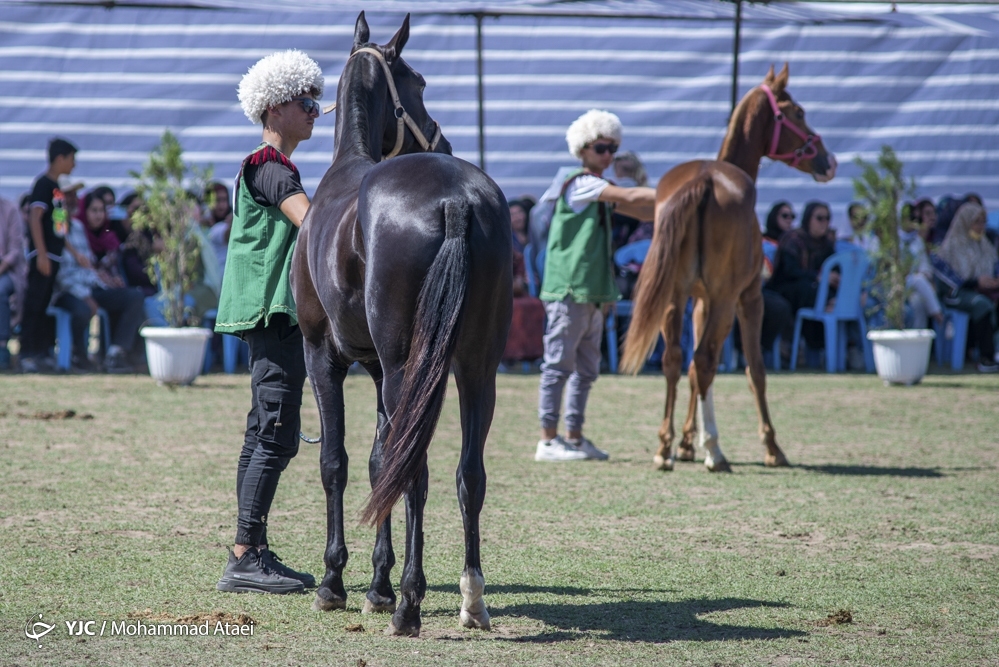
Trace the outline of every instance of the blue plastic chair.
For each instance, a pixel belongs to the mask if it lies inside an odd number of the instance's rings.
[[[246,358],[248,364],[248,355],[249,351],[247,343],[235,335],[223,334],[223,368],[225,373],[230,374],[235,373],[236,368],[239,358],[242,356]]]
[[[949,356],[952,370],[960,370],[964,367],[967,340],[970,323],[970,315],[966,312],[944,307],[943,312],[945,318],[943,326],[933,323],[936,334],[934,343],[936,360],[939,365],[943,365],[945,359]],[[954,336],[950,341],[945,338],[945,328],[948,321],[952,324]]]
[[[874,367],[872,347],[867,338],[867,324],[860,301],[860,296],[870,261],[864,251],[847,251],[834,254],[825,260],[821,269],[819,287],[814,308],[800,308],[796,315],[791,354],[790,370],[795,370],[803,320],[819,321],[824,325],[825,337],[826,369],[828,373],[846,370],[847,322],[856,321],[859,325],[867,372],[873,372]],[[829,275],[834,268],[840,268],[840,282],[834,307],[831,312],[826,312],[829,289]]]
[[[57,348],[56,367],[61,370],[69,370],[71,365],[73,342],[71,313],[67,310],[53,306],[46,308],[46,314],[56,319],[56,338]],[[108,312],[103,309],[98,309],[97,315],[100,319],[105,349],[111,345],[110,321]],[[84,348],[89,348],[89,327],[85,333]]]
[[[523,252],[528,291],[531,296],[537,297],[540,287],[540,282],[538,279],[534,265],[534,249],[531,243],[524,246]]]

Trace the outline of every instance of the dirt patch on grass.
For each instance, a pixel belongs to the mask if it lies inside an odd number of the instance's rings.
[[[94,415],[89,413],[78,413],[74,410],[68,409],[67,410],[51,411],[37,411],[33,413],[17,413],[16,417],[20,419],[39,420],[43,421],[76,419],[85,420],[90,420],[94,419]],[[0,413],[0,417],[5,417],[8,413]]]
[[[188,615],[178,616],[164,612],[154,612],[149,608],[144,610],[131,612],[126,616],[130,620],[145,620],[169,623],[184,624],[200,624],[206,621],[213,624],[218,622],[239,625],[252,625],[257,623],[252,617],[245,613],[233,614],[219,610],[215,610],[211,612],[200,612]]]
[[[852,613],[849,610],[841,609],[828,615],[827,618],[816,622],[816,626],[831,626],[849,624],[853,623]]]

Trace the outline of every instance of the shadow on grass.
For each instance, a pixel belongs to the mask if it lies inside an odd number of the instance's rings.
[[[800,464],[795,467],[812,472],[833,475],[864,476],[887,476],[917,478],[941,478],[946,476],[938,468],[898,467],[889,467],[833,464],[821,465],[806,465]]]
[[[670,593],[675,592],[667,589],[640,589],[636,588],[622,589],[600,588],[596,589],[566,586],[546,586],[515,584],[493,584],[486,581],[486,595],[499,594],[525,595],[530,594],[545,594],[565,596],[628,596],[632,594],[641,594]],[[445,584],[428,585],[427,590],[461,595],[459,585]]]
[[[723,598],[719,599],[695,599],[676,602],[627,601],[586,604],[543,604],[527,603],[501,607],[490,607],[490,613],[494,618],[511,617],[524,617],[539,620],[552,630],[533,635],[500,638],[505,641],[533,643],[551,643],[587,639],[605,639],[630,642],[663,643],[673,641],[714,641],[776,639],[807,635],[804,631],[785,628],[765,628],[719,624],[700,619],[697,615],[743,608],[774,607],[786,607],[786,604],[747,599]]]

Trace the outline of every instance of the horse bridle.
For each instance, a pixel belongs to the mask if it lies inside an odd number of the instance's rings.
[[[428,142],[421,130],[402,105],[400,101],[391,70],[382,53],[377,49],[370,47],[362,47],[352,53],[348,60],[358,54],[364,52],[373,54],[381,65],[385,73],[389,90],[395,109],[395,116],[397,120],[397,129],[395,146],[391,152],[382,158],[387,159],[398,155],[402,148],[404,137],[404,127],[408,126],[414,137],[424,151],[431,152],[435,150],[441,137],[441,131],[439,123],[435,121],[435,133],[432,140]],[[323,113],[328,113],[336,109],[335,103],[323,109]]]
[[[772,110],[774,114],[775,123],[774,132],[767,157],[782,161],[790,159],[789,166],[795,167],[804,159],[810,159],[816,157],[818,153],[817,143],[822,140],[818,134],[807,134],[787,119],[785,115],[781,112],[774,94],[770,87],[761,83],[760,88],[766,93]],[[777,154],[777,150],[782,130],[785,126],[800,138],[805,141],[804,145],[790,153]]]

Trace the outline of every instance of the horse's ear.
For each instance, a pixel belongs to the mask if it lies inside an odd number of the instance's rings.
[[[774,66],[771,65],[767,74],[764,79],[763,83],[768,85],[772,84],[775,76],[774,70]]]
[[[788,64],[786,61],[783,67],[779,74],[775,78],[772,87],[774,93],[778,94],[784,91],[787,86],[789,75]]]
[[[392,61],[399,57],[403,48],[408,40],[410,32],[410,14],[407,14],[402,25],[397,32],[385,47],[386,59]]]
[[[370,41],[370,32],[369,27],[366,21],[364,11],[361,11],[357,19],[355,26],[353,49],[359,48]]]

